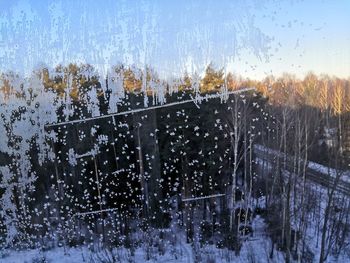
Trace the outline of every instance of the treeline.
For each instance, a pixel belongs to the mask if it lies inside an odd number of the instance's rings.
[[[135,67],[128,67],[122,64],[111,68],[104,80],[95,69],[90,64],[70,64],[67,66],[58,66],[54,69],[43,68],[35,70],[32,74],[39,76],[42,80],[46,90],[50,90],[62,97],[68,95],[74,100],[80,100],[86,92],[94,88],[104,87],[109,85],[121,85],[125,91],[134,93],[147,92],[150,94],[155,91],[155,87],[165,93],[170,93],[177,91],[189,90],[203,93],[219,91],[223,89],[234,90],[244,87],[254,87],[265,96],[269,98],[269,102],[275,105],[287,105],[292,107],[306,105],[324,110],[332,110],[334,113],[339,114],[350,111],[350,80],[324,75],[318,76],[312,73],[307,74],[303,79],[299,79],[292,75],[286,73],[279,77],[269,76],[260,81],[254,80],[240,76],[230,72],[225,74],[223,69],[215,69],[212,64],[208,65],[202,78],[197,73],[190,75],[187,73],[177,78],[165,79],[161,79],[156,72],[150,66],[143,69]],[[16,87],[25,86],[26,78],[12,72],[0,74],[1,85],[0,89],[3,100],[8,99],[11,93],[21,93]]]
[[[318,76],[312,73],[307,74],[304,79],[299,79],[292,75],[286,74],[278,78],[270,76],[260,81],[244,78],[229,72],[225,74],[223,69],[215,69],[211,63],[207,68],[202,78],[197,74],[190,75],[186,73],[182,77],[167,79],[161,79],[155,71],[150,66],[143,69],[135,67],[129,67],[121,64],[113,67],[108,71],[105,77],[100,76],[93,66],[86,64],[70,64],[66,66],[58,66],[54,69],[41,68],[34,71],[29,79],[12,73],[0,74],[0,98],[3,103],[9,100],[10,94],[23,97],[25,92],[38,93],[37,87],[31,87],[31,78],[39,78],[44,90],[58,96],[55,102],[61,104],[61,109],[65,108],[65,117],[61,114],[60,120],[70,120],[85,117],[116,112],[118,108],[123,108],[121,103],[126,94],[144,95],[145,100],[140,106],[145,106],[166,103],[165,98],[167,94],[171,95],[175,92],[186,92],[198,95],[218,92],[223,93],[253,86],[263,97],[267,98],[270,107],[288,107],[296,109],[307,106],[318,110],[320,114],[324,115],[329,123],[321,123],[319,129],[323,129],[324,142],[340,149],[346,155],[350,156],[350,130],[349,126],[350,98],[350,80],[331,77],[324,75]],[[87,112],[72,110],[72,108],[88,107]]]

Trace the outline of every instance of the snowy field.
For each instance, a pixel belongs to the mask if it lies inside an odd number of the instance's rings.
[[[117,261],[115,262],[170,262],[168,263],[177,262],[189,263],[196,262],[217,263],[221,262],[226,263],[232,262],[243,263],[252,263],[250,262],[263,263],[267,262],[274,263],[284,262],[283,253],[275,252],[273,260],[269,258],[269,252],[271,249],[271,242],[265,233],[266,226],[263,219],[259,216],[254,219],[253,223],[254,235],[246,239],[241,249],[240,253],[237,257],[233,251],[225,249],[219,249],[212,246],[204,246],[200,248],[196,258],[194,250],[191,246],[183,241],[179,242],[174,249],[171,249],[163,255],[154,253],[148,261],[145,249],[141,248],[135,250],[134,255],[131,255],[130,250],[122,249],[114,250],[113,253]],[[103,251],[101,252],[92,252],[83,247],[81,248],[71,248],[65,251],[62,247],[44,252],[39,250],[15,251],[8,251],[2,255],[0,262],[13,263],[30,263],[39,262],[62,263],[99,262],[114,262],[110,252]]]

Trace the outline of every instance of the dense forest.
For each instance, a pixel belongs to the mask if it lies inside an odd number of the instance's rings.
[[[41,68],[24,77],[12,72],[2,73],[0,77],[0,241],[1,255],[5,258],[9,249],[40,249],[39,262],[45,262],[45,252],[59,247],[67,251],[73,248],[83,248],[91,251],[86,262],[133,262],[141,250],[145,261],[167,256],[176,262],[185,259],[187,250],[196,262],[231,262],[244,254],[248,262],[260,262],[258,257],[266,257],[266,262],[279,262],[281,256],[286,262],[325,262],[330,258],[350,257],[350,80],[309,73],[303,80],[287,74],[278,78],[271,76],[260,81],[248,79],[209,65],[203,75],[186,73],[177,78],[162,79],[150,66],[142,69],[121,64],[111,68],[103,77],[90,65],[69,64],[52,69]],[[246,248],[247,243],[264,241],[264,256]]]

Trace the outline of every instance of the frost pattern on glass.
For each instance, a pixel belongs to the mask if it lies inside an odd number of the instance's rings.
[[[91,1],[19,1],[12,3],[0,3],[0,113],[0,261],[15,262],[26,260],[36,262],[56,262],[64,258],[79,262],[188,262],[283,262],[324,262],[335,259],[346,262],[349,253],[350,223],[350,79],[342,73],[338,76],[310,72],[302,76],[287,73],[272,75],[269,67],[257,69],[275,59],[298,69],[303,46],[308,41],[303,30],[319,38],[329,27],[320,18],[304,26],[309,19],[295,13],[295,7],[310,8],[306,1],[221,1],[194,1],[106,1],[105,6]],[[236,64],[251,75],[245,76],[235,71]],[[330,2],[324,1],[319,6],[331,8]],[[348,43],[341,37],[338,42]]]

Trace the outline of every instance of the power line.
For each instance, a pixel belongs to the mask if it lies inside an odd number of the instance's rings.
[[[213,94],[204,96],[200,96],[196,98],[192,98],[187,100],[174,102],[166,104],[137,109],[127,111],[112,113],[104,115],[74,120],[61,122],[49,124],[45,125],[45,128],[49,128],[61,126],[71,124],[83,123],[95,120],[108,118],[116,116],[126,115],[140,112],[152,110],[160,108],[164,108],[188,103],[192,102],[196,103],[198,101],[207,100],[209,99],[222,97],[227,95],[236,94],[244,92],[256,90],[255,88],[244,88],[246,89],[242,89],[225,93]],[[196,106],[198,106],[197,103]]]

